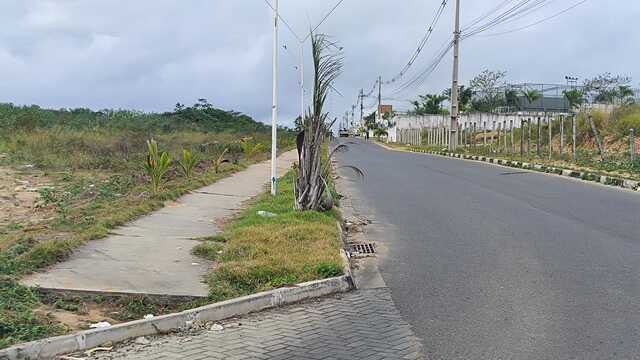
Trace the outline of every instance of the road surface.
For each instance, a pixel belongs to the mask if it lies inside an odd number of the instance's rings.
[[[554,176],[474,162],[422,154],[391,151],[374,144],[356,140],[347,152],[338,154],[340,164],[357,166],[367,173],[362,181],[343,170],[349,190],[363,215],[369,216],[379,230],[369,235],[379,246],[379,269],[401,313],[421,339],[428,359],[640,359],[640,194]]]

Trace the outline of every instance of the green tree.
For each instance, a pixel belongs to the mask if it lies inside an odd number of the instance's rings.
[[[426,95],[419,95],[419,100],[412,101],[414,108],[414,113],[418,115],[437,114],[444,114],[448,111],[441,106],[443,102],[449,98],[446,95],[428,94]]]
[[[541,94],[538,90],[532,89],[524,89],[522,90],[521,91],[522,95],[526,100],[530,107],[535,101],[536,101],[543,97],[542,92]]]
[[[519,110],[520,108],[518,93],[515,89],[506,89],[504,93],[505,102],[507,106],[513,109]]]
[[[473,91],[475,96],[472,100],[471,103],[472,110],[487,112],[491,112],[496,108],[505,104],[503,92],[497,90],[506,83],[503,82],[506,76],[506,71],[498,71],[484,70],[473,79],[470,82],[470,87]]]
[[[324,105],[330,90],[334,82],[342,72],[342,54],[333,52],[334,44],[326,35],[314,34],[311,37],[313,67],[315,80],[313,89],[312,106],[304,120],[304,131],[301,135],[301,143],[297,146],[300,155],[294,187],[295,201],[295,208],[299,210],[321,210],[331,208],[334,204],[326,181],[329,171],[323,169],[321,159],[322,147],[325,142],[326,134],[335,123],[328,120],[328,114],[324,110]]]
[[[373,133],[374,136],[380,138],[388,135],[388,132],[386,128],[378,127],[380,128],[376,128]]]
[[[470,108],[471,103],[473,98],[475,94],[474,90],[472,88],[461,85],[459,88],[459,111],[462,113],[467,112]],[[447,100],[451,101],[451,88],[447,88],[449,89],[444,90],[443,95],[447,97]]]
[[[621,75],[614,75],[608,72],[598,75],[593,78],[584,80],[584,93],[590,95],[595,102],[612,104],[623,94],[619,91],[621,90],[625,93],[628,88],[628,84],[632,81],[630,77]]]
[[[569,106],[569,110],[573,111],[574,110],[582,105],[585,101],[584,93],[582,90],[576,89],[570,89],[572,90],[567,90],[563,91],[563,96],[567,99]]]

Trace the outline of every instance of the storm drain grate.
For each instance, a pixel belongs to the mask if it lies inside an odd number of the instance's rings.
[[[373,243],[359,243],[355,244],[352,244],[352,246],[351,251],[356,254],[367,255],[371,254],[375,254],[375,248]]]

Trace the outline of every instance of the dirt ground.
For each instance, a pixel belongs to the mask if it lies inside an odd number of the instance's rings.
[[[45,305],[35,311],[38,313],[45,316],[50,316],[63,325],[68,332],[73,332],[85,330],[88,330],[92,324],[103,322],[107,322],[113,325],[122,322],[114,319],[115,315],[117,315],[117,310],[106,307],[103,305],[92,303],[90,303],[83,306],[81,310],[74,312],[56,308],[55,306],[49,305]]]
[[[20,226],[25,227],[37,224],[45,220],[50,215],[47,211],[36,209],[39,198],[38,190],[44,187],[51,186],[47,179],[42,172],[26,167],[20,169],[16,169],[0,166],[0,228],[7,226]]]

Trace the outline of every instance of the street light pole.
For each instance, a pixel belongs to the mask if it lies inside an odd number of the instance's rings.
[[[271,169],[271,195],[275,197],[277,186],[277,170],[276,166],[277,150],[277,62],[278,40],[278,0],[275,0],[273,23],[274,27],[273,31],[272,78],[272,146]]]
[[[304,44],[300,44],[300,77],[301,105],[301,120],[303,124],[304,122],[305,113],[304,96]]]

